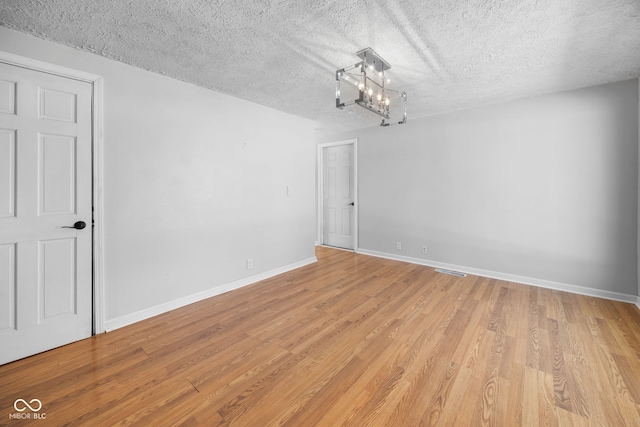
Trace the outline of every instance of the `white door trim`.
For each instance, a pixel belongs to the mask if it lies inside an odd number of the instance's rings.
[[[323,149],[328,147],[353,144],[354,190],[354,218],[353,249],[356,253],[358,249],[358,237],[359,233],[358,228],[359,207],[358,200],[358,166],[357,139],[345,140],[318,144],[317,149],[317,208],[317,217],[318,221],[317,240],[318,244],[324,244],[323,233],[323,227],[324,223],[323,218],[323,204],[324,180],[323,171],[324,167],[323,160]]]
[[[93,162],[92,166],[93,192],[92,198],[93,208],[93,255],[93,334],[104,333],[104,287],[103,220],[103,88],[103,80],[101,76],[9,53],[0,50],[0,62],[37,71],[86,82],[92,85],[92,144]]]

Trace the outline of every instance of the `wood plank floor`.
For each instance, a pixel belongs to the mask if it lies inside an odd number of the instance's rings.
[[[431,268],[318,247],[318,263],[107,333],[0,367],[0,425],[120,425],[353,426],[489,425],[504,426],[640,426],[640,310],[632,305],[473,276],[459,278],[434,272]],[[40,399],[46,420],[10,420],[15,399]]]

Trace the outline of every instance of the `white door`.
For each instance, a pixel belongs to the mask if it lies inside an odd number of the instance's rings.
[[[354,249],[354,204],[355,200],[354,193],[354,148],[353,143],[326,147],[323,150],[323,244],[348,249]]]
[[[92,236],[91,105],[92,87],[88,83],[0,63],[0,365],[5,363],[88,337],[92,334]]]

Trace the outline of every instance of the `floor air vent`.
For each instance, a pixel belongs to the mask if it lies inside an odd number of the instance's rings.
[[[452,275],[458,277],[467,277],[467,274],[461,272],[450,270],[438,268],[436,268],[435,271],[441,273]]]

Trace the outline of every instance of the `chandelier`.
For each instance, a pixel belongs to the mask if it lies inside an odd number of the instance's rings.
[[[407,97],[406,92],[394,90],[389,87],[391,81],[386,72],[392,67],[370,48],[366,48],[355,53],[362,60],[354,65],[336,70],[336,107],[342,109],[347,106],[356,104],[382,117],[381,126],[389,126],[391,118],[391,111],[398,103],[404,110],[398,124],[406,123],[407,119],[406,101]],[[346,98],[346,102],[341,101]]]

